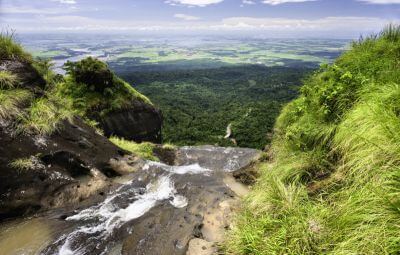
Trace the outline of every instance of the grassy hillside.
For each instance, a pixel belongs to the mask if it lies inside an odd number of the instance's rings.
[[[277,121],[270,154],[271,160],[260,165],[262,176],[245,201],[242,210],[238,215],[226,247],[227,253],[242,254],[400,254],[400,67],[400,26],[389,26],[378,35],[365,38],[353,43],[351,50],[340,57],[333,65],[324,66],[307,80],[302,88],[300,97],[285,107]]]

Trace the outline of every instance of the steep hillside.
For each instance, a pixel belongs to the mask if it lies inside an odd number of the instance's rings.
[[[389,26],[378,35],[365,38],[353,43],[351,50],[340,57],[333,65],[324,66],[307,80],[302,88],[300,97],[286,106],[277,121],[272,146],[269,153],[270,161],[261,164],[261,177],[246,200],[240,213],[237,218],[226,249],[228,253],[239,254],[399,254],[400,250],[400,63],[400,26]]]
[[[48,62],[35,60],[7,35],[0,35],[0,219],[32,213],[42,209],[54,208],[78,203],[94,195],[101,197],[112,184],[108,178],[123,174],[134,169],[132,165],[141,160],[111,142],[92,127],[90,122],[83,110],[94,111],[94,109],[78,107],[76,97],[69,97],[60,89],[65,89],[68,83],[71,87],[79,88],[79,82],[72,83],[70,75],[65,78],[53,73]],[[123,89],[120,93],[110,97],[94,98],[103,105],[119,100],[123,103],[131,104],[135,100],[151,105],[142,95],[138,93],[116,77],[111,75],[112,79],[117,81]],[[128,118],[122,118],[122,122],[126,125],[135,125],[144,126],[143,119],[138,118],[133,121]],[[88,70],[85,74],[98,78],[96,70]],[[136,114],[148,114],[141,108],[134,108]],[[112,108],[102,107],[102,112]],[[92,102],[83,101],[85,106]],[[159,126],[151,127],[156,130]]]

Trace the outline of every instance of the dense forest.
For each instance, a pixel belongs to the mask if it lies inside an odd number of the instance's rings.
[[[116,70],[118,74],[130,83],[139,91],[147,96],[161,108],[164,118],[163,136],[164,142],[180,145],[211,144],[226,146],[233,146],[237,145],[243,147],[263,148],[269,141],[271,132],[276,118],[280,111],[282,105],[293,99],[297,96],[298,87],[302,80],[312,69],[304,68],[268,67],[257,65],[247,65],[243,66],[225,67],[212,69],[147,72],[124,72]],[[229,123],[233,134],[228,139],[224,139]]]

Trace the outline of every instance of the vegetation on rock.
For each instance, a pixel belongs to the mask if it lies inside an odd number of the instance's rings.
[[[230,233],[226,247],[227,253],[240,254],[397,254],[400,250],[399,224],[400,216],[400,163],[400,116],[400,27],[391,25],[378,35],[365,38],[353,43],[351,50],[343,55],[332,65],[323,67],[304,82],[300,97],[286,106],[276,122],[274,136],[270,153],[272,161],[262,164],[260,179],[244,202],[241,212],[237,215],[235,227]]]
[[[83,116],[90,116],[98,113],[101,117],[112,111],[131,106],[132,100],[139,100],[149,104],[152,104],[148,99],[134,89],[127,83],[113,74],[105,63],[91,57],[89,57],[75,63],[69,62],[64,66],[67,72],[67,76],[64,82],[59,83],[57,87],[58,93],[63,96],[70,98],[73,102],[73,106]]]

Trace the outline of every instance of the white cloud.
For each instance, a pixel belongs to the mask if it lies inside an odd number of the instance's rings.
[[[391,20],[369,17],[330,17],[318,19],[303,19],[269,18],[233,17],[214,22],[204,21],[191,21],[186,20],[171,22],[151,21],[134,21],[92,18],[74,15],[56,16],[37,15],[37,17],[33,20],[29,18],[18,18],[2,21],[2,25],[10,27],[17,30],[17,32],[34,32],[57,31],[64,32],[75,31],[88,32],[92,31],[113,32],[119,31],[132,32],[166,32],[170,33],[175,32],[179,33],[184,32],[209,32],[214,33],[233,32],[237,33],[246,32],[254,32],[261,35],[264,34],[272,37],[281,35],[288,36],[304,37],[321,35],[328,37],[357,37],[361,34],[367,34],[380,31],[387,24],[391,22],[399,22],[399,20]]]
[[[215,4],[223,2],[225,0],[166,0],[165,3],[172,5],[186,5],[192,7],[198,6],[199,7],[204,7],[213,4]]]
[[[183,14],[175,14],[174,17],[180,19],[186,20],[187,21],[191,21],[200,20],[200,18],[199,17]]]
[[[33,14],[40,15],[57,14],[68,13],[76,11],[73,7],[63,8],[36,8],[29,6],[2,6],[0,9],[0,14]]]
[[[374,30],[375,31],[380,30],[383,26],[391,21],[385,19],[370,17],[329,17],[318,19],[297,19],[275,18],[263,18],[241,17],[231,17],[223,20],[223,24],[226,28],[235,29],[240,29],[244,28],[253,30],[286,31],[357,31],[361,32]]]
[[[242,1],[243,4],[252,5],[256,3],[252,0],[242,0]]]
[[[298,3],[303,2],[316,1],[318,0],[263,0],[262,2],[265,4],[274,5],[278,5],[286,3]]]
[[[400,0],[359,0],[357,1],[364,2],[371,4],[400,4]]]
[[[76,0],[51,0],[54,2],[58,2],[64,4],[76,4],[77,3]]]

